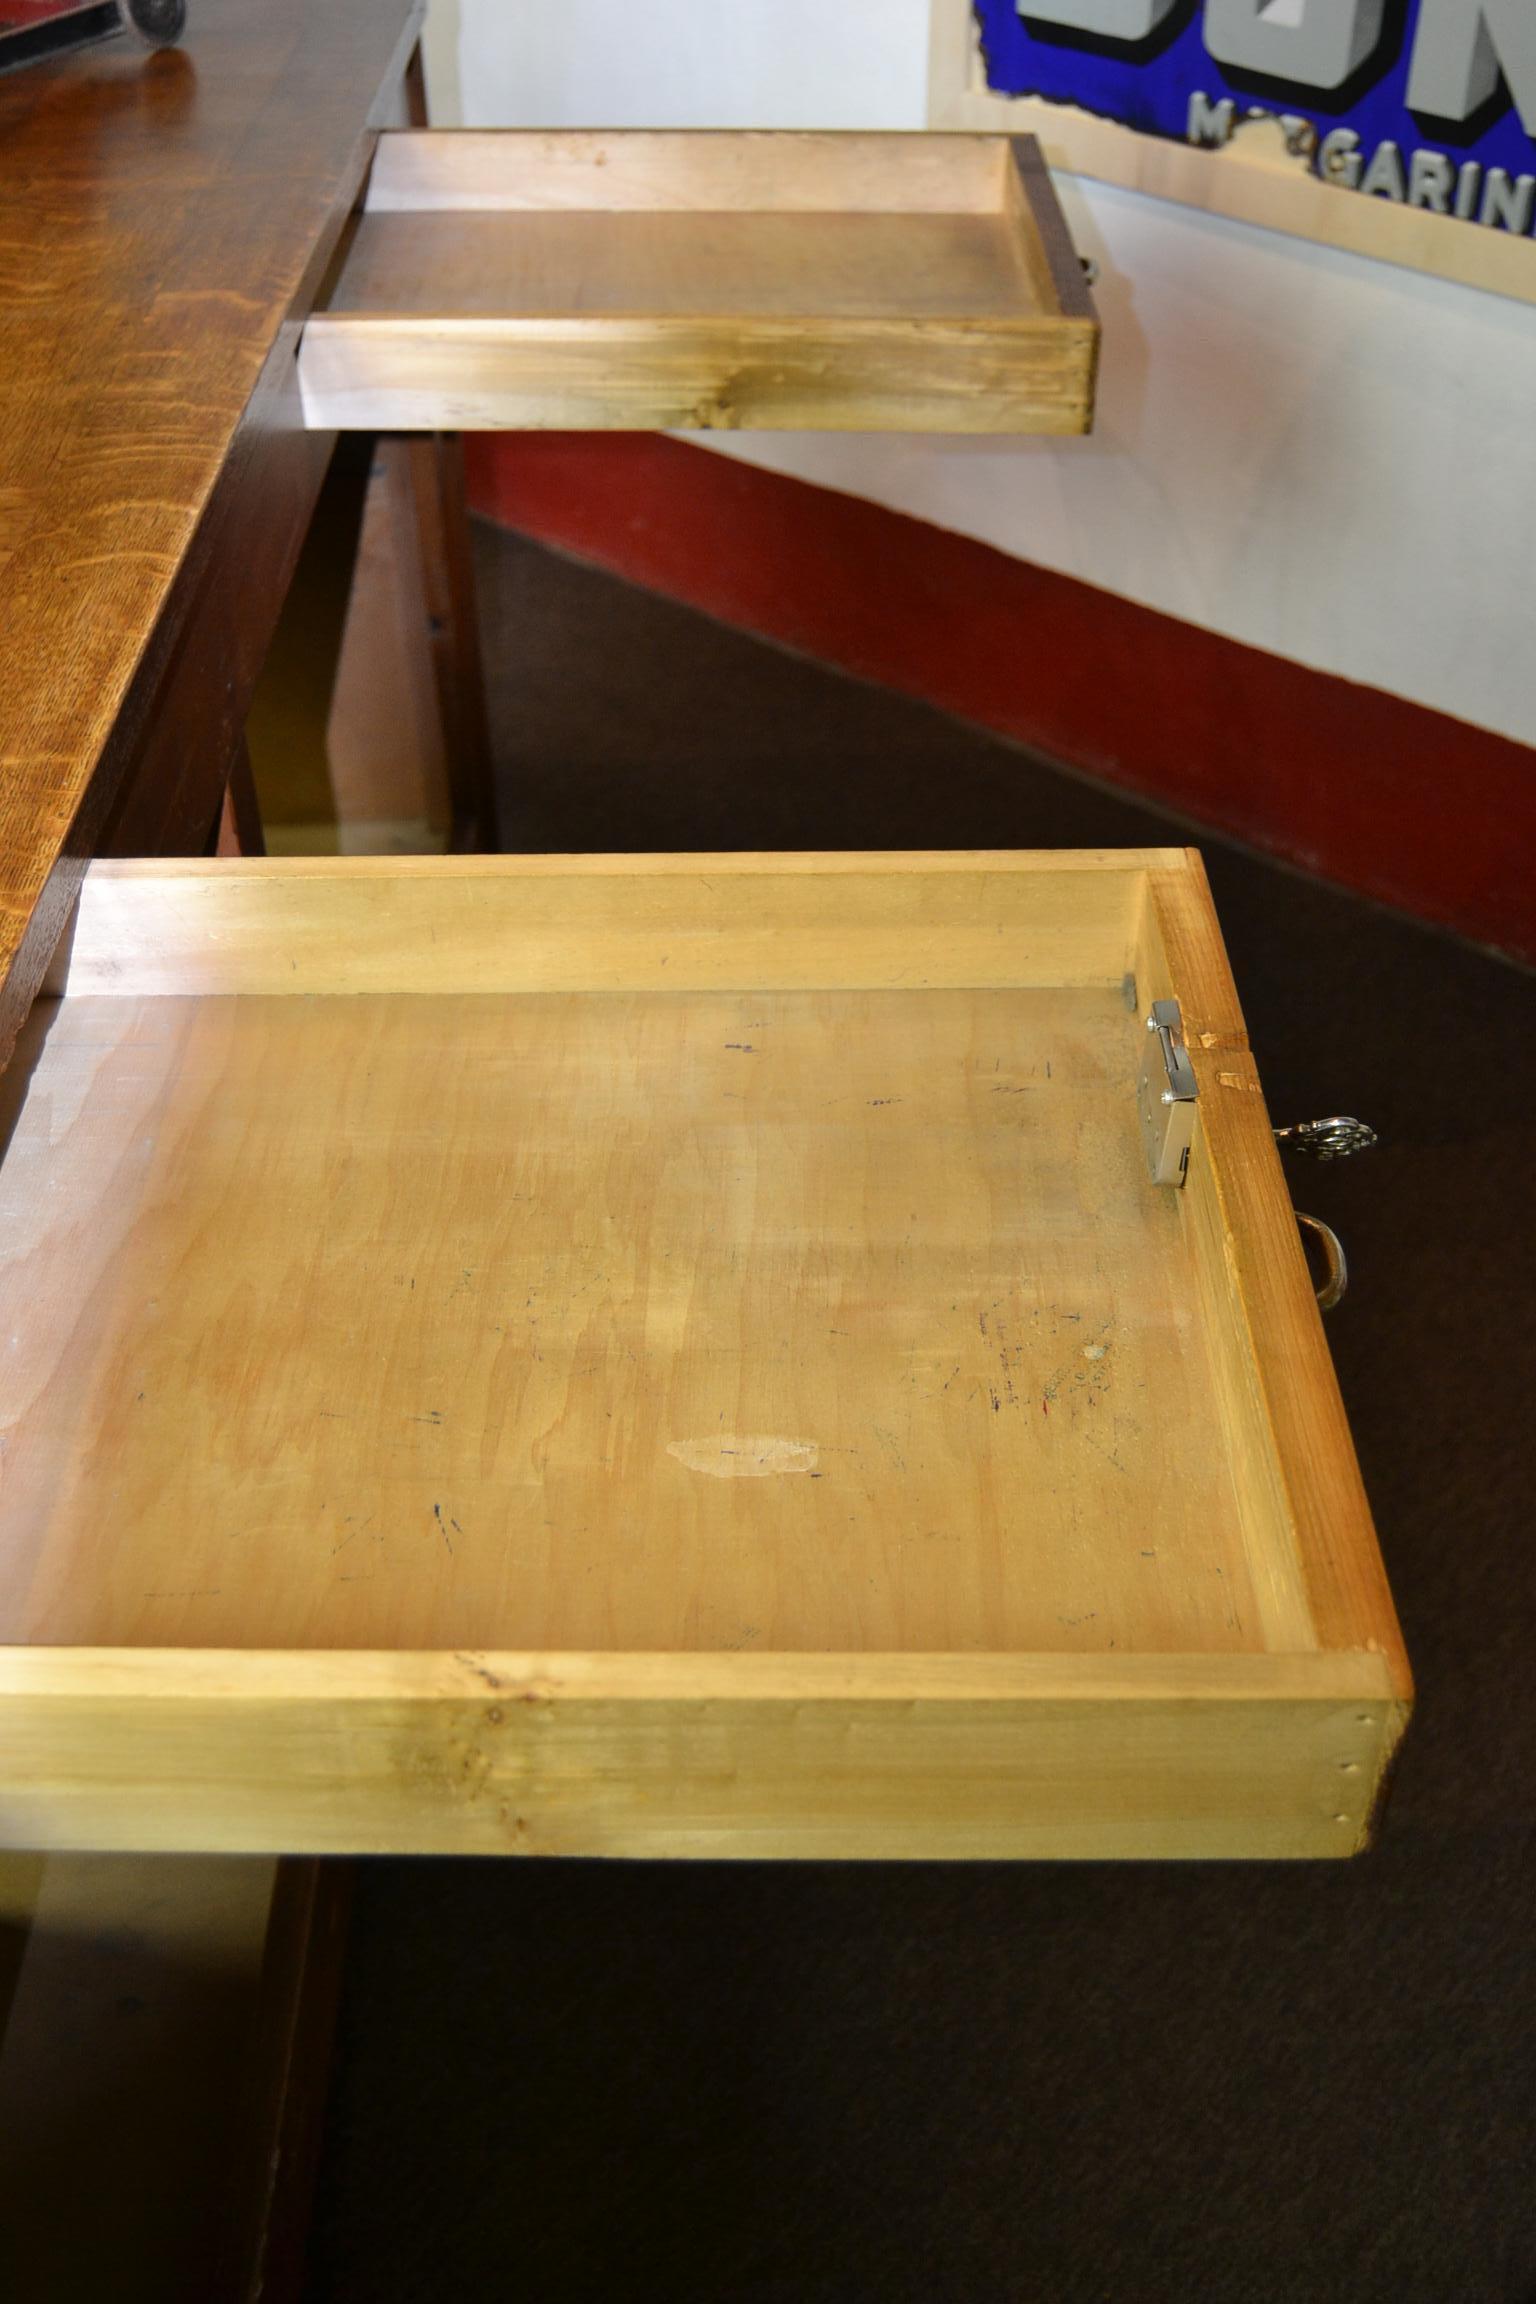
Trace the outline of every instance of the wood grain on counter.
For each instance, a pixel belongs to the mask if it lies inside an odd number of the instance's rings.
[[[11,1047],[93,850],[187,846],[195,818],[212,822],[254,680],[329,453],[329,439],[303,434],[293,373],[299,327],[321,283],[365,174],[378,125],[404,116],[401,83],[423,12],[419,1],[198,0],[183,47],[156,53],[122,39],[0,81],[0,573],[7,613],[0,677],[0,1058]]]

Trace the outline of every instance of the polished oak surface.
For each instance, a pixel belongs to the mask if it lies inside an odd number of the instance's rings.
[[[223,777],[330,446],[302,434],[292,368],[298,333],[363,180],[377,124],[403,117],[401,82],[423,11],[416,0],[198,0],[183,47],[154,54],[124,39],[0,81],[0,571],[7,627],[0,662],[0,1058],[12,1044],[92,850],[189,846],[205,815],[211,823]]]

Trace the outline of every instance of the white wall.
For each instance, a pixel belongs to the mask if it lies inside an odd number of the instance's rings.
[[[1098,257],[1105,342],[1098,429],[1089,442],[998,442],[850,435],[694,435],[734,455],[872,498],[1238,639],[1536,743],[1531,605],[1536,589],[1536,313],[1531,307],[1080,179],[1060,185],[1080,251]],[[655,0],[643,11],[630,0],[437,0],[432,27],[434,116],[451,118],[456,60],[464,119],[480,124],[919,125],[924,120],[929,0]]]
[[[929,0],[431,0],[428,37],[429,86],[434,119],[478,126],[922,127],[926,105]]]

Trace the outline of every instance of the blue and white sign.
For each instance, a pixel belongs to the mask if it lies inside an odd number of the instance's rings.
[[[1317,174],[1360,193],[1511,234],[1530,236],[1536,226],[1536,0],[1113,0],[975,0],[988,85],[999,94],[1033,96],[1074,106],[1150,134],[1206,146],[1222,145],[1249,117],[1274,116]]]

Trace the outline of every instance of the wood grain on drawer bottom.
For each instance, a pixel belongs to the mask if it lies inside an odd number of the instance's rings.
[[[1082,989],[153,997],[70,996],[50,1024],[0,1179],[0,1332],[21,1340],[0,1362],[6,1544],[0,1560],[0,1638],[149,1646],[571,1650],[1236,1651],[1265,1644],[1237,1485],[1210,1412],[1213,1348],[1176,1198],[1148,1187],[1132,1106],[1141,1032],[1118,990]]]

